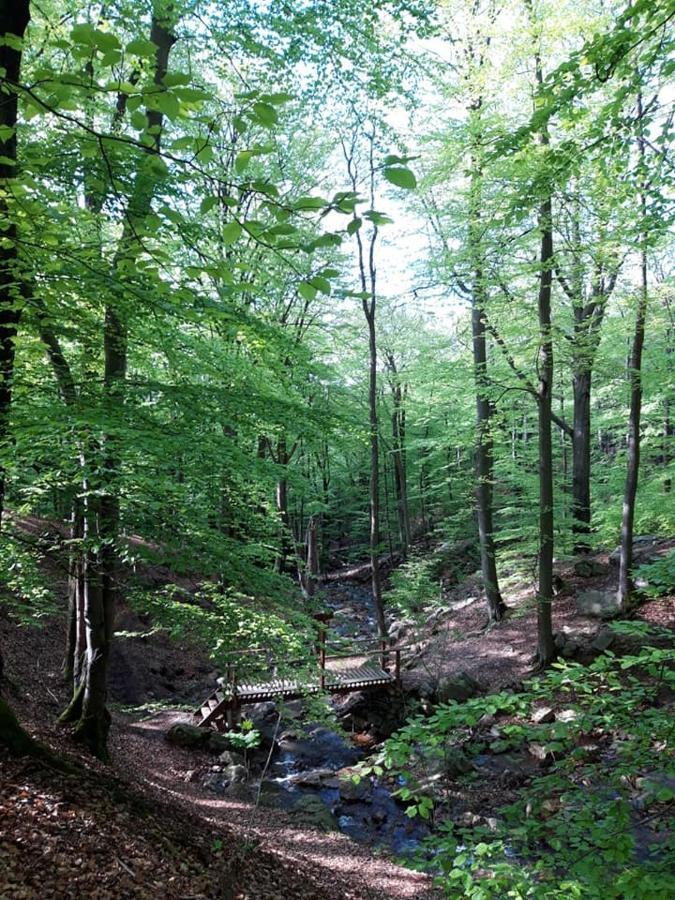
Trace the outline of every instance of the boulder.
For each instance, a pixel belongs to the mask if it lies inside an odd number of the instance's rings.
[[[339,830],[337,819],[317,796],[302,796],[294,803],[289,812],[293,817],[298,819],[304,824],[317,828],[323,831],[335,831]]]
[[[206,744],[207,749],[212,753],[221,754],[229,748],[230,744],[228,735],[212,731],[208,733],[208,738]]]
[[[596,635],[591,647],[596,651],[603,652],[611,647],[615,639],[615,633],[609,628],[602,628]]]
[[[290,777],[289,782],[297,786],[318,788],[332,786],[337,787],[338,785],[333,770],[324,768],[319,768],[299,773]]]
[[[582,646],[576,641],[572,639],[568,639],[563,645],[561,649],[561,656],[566,659],[573,659],[578,653]]]
[[[244,765],[238,764],[230,765],[224,770],[224,774],[229,784],[240,784],[246,782],[248,779],[248,770]]]
[[[607,619],[618,615],[621,611],[620,603],[617,598],[617,594],[615,590],[590,590],[578,592],[576,596],[576,605],[579,612],[584,615]]]
[[[245,760],[243,755],[232,751],[227,750],[219,755],[219,761],[222,765],[227,767],[244,765]]]
[[[609,567],[606,565],[594,559],[588,558],[581,558],[574,563],[574,573],[578,576],[584,578],[599,577],[609,574]]]
[[[470,771],[472,767],[471,761],[467,757],[461,750],[452,746],[445,748],[444,761],[444,770],[447,777],[452,778],[456,778]]]
[[[451,701],[462,702],[478,695],[481,691],[481,685],[466,672],[460,672],[451,676],[441,679],[436,690],[436,698],[439,703],[445,703]]]
[[[655,560],[659,556],[658,551],[661,540],[658,536],[650,535],[634,537],[633,544],[633,566],[635,567]],[[620,557],[621,549],[619,545],[609,556],[609,562],[613,567],[618,568],[620,564]]]
[[[211,773],[203,780],[203,786],[214,793],[223,794],[229,785],[230,782],[227,779],[222,773]]]
[[[353,781],[350,775],[346,774],[339,777],[339,794],[342,801],[347,803],[368,801],[371,799],[373,787],[369,778],[362,778],[357,782]]]
[[[259,796],[259,801],[260,805],[272,808],[285,808],[290,804],[291,796],[288,791],[276,782],[270,781],[263,781],[260,787]]]
[[[204,748],[209,740],[210,732],[205,729],[185,723],[176,723],[171,727],[166,736],[167,741],[177,746],[191,749]]]

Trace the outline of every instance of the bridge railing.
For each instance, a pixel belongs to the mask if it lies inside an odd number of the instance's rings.
[[[318,664],[320,687],[325,687],[327,673],[333,668],[330,664],[343,660],[377,657],[384,672],[389,672],[392,662],[395,681],[400,684],[401,676],[402,652],[412,645],[392,645],[388,641],[370,637],[350,639],[346,641],[325,641],[320,637],[313,652],[304,657],[291,658],[283,661],[283,669],[287,672],[299,673],[303,666],[307,667],[308,675],[311,670],[309,664],[313,658]],[[222,686],[232,697],[236,695],[238,682],[243,671],[262,675],[263,666],[248,666],[244,663],[250,659],[257,658],[267,665],[267,672],[271,666],[276,670],[275,653],[269,648],[248,648],[240,650],[228,651],[221,656],[227,660],[225,677],[218,680]],[[372,645],[356,649],[355,644]],[[339,652],[328,653],[333,648]]]

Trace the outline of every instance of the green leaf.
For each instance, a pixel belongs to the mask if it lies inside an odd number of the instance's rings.
[[[147,125],[147,118],[145,113],[138,110],[130,115],[130,120],[132,127],[139,131],[143,131]]]
[[[348,235],[353,236],[361,227],[364,221],[359,217],[358,217],[351,220],[347,226],[347,231]]]
[[[96,39],[96,29],[91,23],[78,23],[71,29],[70,36],[72,41],[77,44],[83,44],[89,46],[94,46]]]
[[[245,170],[254,154],[249,149],[238,153],[235,159],[235,171],[239,174]]]
[[[153,42],[148,40],[139,38],[131,41],[127,44],[125,49],[129,54],[141,57],[152,57],[155,55],[158,48]]]
[[[282,105],[294,99],[292,94],[284,92],[262,95],[260,100],[275,105]]]
[[[271,104],[262,102],[257,102],[253,104],[253,113],[256,120],[265,127],[272,127],[278,122],[278,116],[275,108]]]
[[[415,175],[411,170],[404,166],[386,166],[383,173],[387,181],[396,186],[408,190],[412,190],[417,187],[417,183]]]
[[[323,209],[329,204],[325,199],[317,197],[304,196],[297,199],[293,205],[296,210],[312,210]]]
[[[367,211],[363,216],[374,224],[378,226],[392,223],[393,219],[386,215],[372,210]]]
[[[310,282],[317,290],[326,295],[330,295],[331,291],[331,285],[329,281],[324,277],[317,275],[312,278]]]
[[[180,112],[180,104],[178,98],[172,93],[166,91],[155,96],[155,103],[160,112],[166,115],[171,119],[176,118]]]
[[[298,292],[302,298],[308,301],[315,299],[317,293],[317,289],[310,282],[302,281],[298,286]]]
[[[201,201],[200,208],[200,213],[205,214],[207,213],[218,204],[218,198],[215,196],[210,196],[205,198]]]
[[[121,49],[121,45],[119,40],[114,34],[95,29],[94,34],[94,41],[96,46],[101,52],[106,53],[110,51]]]
[[[222,243],[227,246],[236,242],[241,236],[243,231],[242,227],[237,221],[231,221],[222,228],[221,237]]]

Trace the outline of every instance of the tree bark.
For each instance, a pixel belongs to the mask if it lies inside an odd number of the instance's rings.
[[[573,531],[576,537],[575,551],[579,552],[590,549],[587,541],[591,528],[591,502],[590,487],[591,465],[591,393],[592,373],[589,368],[583,367],[573,372],[573,426],[572,497]]]
[[[4,42],[0,46],[0,67],[3,71],[5,84],[0,95],[0,125],[3,135],[0,139],[0,215],[3,239],[0,243],[0,452],[4,458],[9,442],[9,429],[15,356],[15,343],[20,317],[23,278],[19,268],[16,223],[14,217],[12,183],[17,173],[17,138],[18,102],[14,86],[19,82],[22,58],[22,51]],[[33,754],[38,746],[20,725],[7,702],[0,697],[0,743],[13,755]],[[22,40],[30,20],[30,0],[14,0],[0,4],[0,38],[10,34]],[[0,462],[0,528],[4,509],[6,471],[4,461]],[[0,651],[0,688],[4,669]]]
[[[74,732],[75,739],[86,745],[95,756],[107,761],[107,738],[110,722],[107,706],[107,673],[119,579],[116,545],[120,521],[119,492],[120,464],[114,437],[109,432],[103,438],[85,514],[87,536],[96,536],[97,552],[86,554],[84,613],[86,644],[85,664],[82,681],[75,689],[73,700],[62,718],[69,718],[79,713]],[[139,166],[128,202],[123,231],[112,265],[114,280],[123,285],[127,267],[132,264],[138,252],[137,227],[150,212],[156,179],[148,165],[159,152],[163,118],[159,110],[147,109],[146,116],[153,140]],[[128,326],[121,295],[106,303],[104,322],[104,402],[107,416],[122,418],[128,353]],[[167,70],[169,54],[176,39],[170,22],[153,14],[150,39],[157,46],[154,77],[155,84],[161,85]]]
[[[554,523],[553,506],[553,466],[552,461],[551,412],[553,377],[554,371],[551,323],[551,296],[553,253],[552,218],[552,202],[548,197],[539,208],[539,226],[541,238],[538,310],[540,340],[539,357],[538,409],[540,499],[539,504],[539,545],[538,624],[538,660],[543,667],[555,659],[555,648],[552,627]]]
[[[494,458],[493,451],[492,420],[494,409],[488,391],[486,324],[485,312],[486,294],[481,231],[482,175],[478,146],[474,145],[471,157],[471,171],[469,205],[468,241],[471,260],[473,281],[471,294],[472,308],[471,316],[473,360],[476,406],[476,442],[475,446],[476,502],[482,576],[490,622],[502,620],[506,609],[499,587],[494,536],[493,506]],[[471,112],[475,120],[480,116],[481,102],[479,97],[473,104]]]
[[[379,476],[379,450],[377,400],[377,352],[375,318],[376,310],[376,301],[373,293],[369,302],[364,300],[364,309],[368,326],[369,342],[369,386],[368,390],[370,443],[370,468],[369,491],[370,519],[370,540],[371,584],[379,634],[382,639],[387,635],[382,596],[381,577],[379,563],[380,541]]]
[[[539,665],[543,667],[551,663],[556,656],[552,625],[554,526],[552,436],[552,399],[554,368],[551,320],[551,298],[554,260],[552,202],[549,186],[538,211],[538,228],[540,236],[539,281],[538,303],[539,341],[537,398],[538,404],[539,529],[539,571],[537,601],[537,654]],[[534,58],[537,93],[543,88],[543,76],[540,51],[535,44]],[[543,148],[547,148],[550,142],[545,126],[538,135],[538,141]],[[531,23],[534,27],[532,0],[526,0]]]
[[[648,276],[646,214],[646,196],[643,189],[640,195],[640,205],[642,224],[640,265],[641,281],[632,347],[629,361],[630,403],[627,443],[627,464],[622,513],[620,562],[617,600],[621,610],[625,611],[631,599],[634,588],[632,573],[633,557],[633,538],[635,507],[639,473],[640,453],[640,428],[642,393],[641,369],[648,299]],[[644,171],[645,153],[642,118],[643,114],[642,97],[639,93],[637,105],[639,125],[638,148],[640,168]]]

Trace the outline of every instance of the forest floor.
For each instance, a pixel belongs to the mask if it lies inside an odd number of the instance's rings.
[[[191,648],[156,632],[142,640],[119,640],[112,668],[112,695],[128,706],[174,701],[176,709],[165,708],[140,721],[117,707],[111,730],[112,765],[104,766],[79,753],[65,732],[52,724],[67,697],[58,668],[64,640],[64,617],[54,617],[39,628],[20,628],[0,618],[0,636],[12,689],[8,697],[22,721],[33,734],[76,762],[79,771],[66,775],[35,761],[0,759],[0,898],[125,897],[210,898],[364,898],[424,898],[432,894],[429,880],[337,832],[325,832],[299,823],[283,810],[258,806],[247,793],[217,796],[193,777],[196,769],[209,767],[205,754],[169,745],[164,736],[173,722],[186,719],[185,706],[209,691],[214,675],[208,662]],[[424,696],[445,678],[466,672],[488,691],[516,685],[530,672],[537,628],[532,586],[516,583],[505,593],[510,612],[503,622],[485,630],[485,613],[474,576],[445,592],[442,606],[417,624],[402,625],[401,640],[413,643],[411,663],[404,676],[406,689]],[[582,658],[602,626],[597,619],[579,614],[573,597],[580,588],[603,589],[614,577],[605,556],[596,556],[600,574],[584,579],[569,566],[561,571],[561,590],[554,606],[554,628],[576,655]],[[675,597],[645,603],[635,614],[639,619],[675,628]],[[122,631],[144,630],[134,615],[123,608],[117,627]],[[347,617],[367,614],[356,602],[349,607],[350,590],[344,587]],[[494,784],[480,791],[497,795]],[[466,810],[479,797],[466,798]]]

